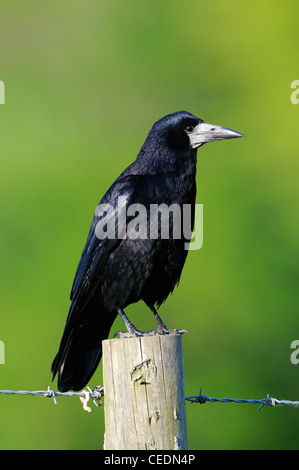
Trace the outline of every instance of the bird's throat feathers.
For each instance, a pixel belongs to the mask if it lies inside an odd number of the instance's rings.
[[[177,150],[173,149],[168,145],[166,146],[164,141],[160,142],[156,139],[152,139],[150,135],[149,135],[142,147],[134,163],[135,171],[141,174],[167,174],[174,173],[178,176],[185,173],[195,176],[196,172],[197,153],[197,149],[183,149]]]

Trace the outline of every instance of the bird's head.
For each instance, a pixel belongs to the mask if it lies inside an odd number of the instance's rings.
[[[151,131],[162,136],[166,139],[169,146],[176,150],[180,150],[195,149],[208,142],[242,137],[244,136],[240,133],[228,128],[205,123],[203,120],[185,111],[180,111],[166,116],[155,123]]]

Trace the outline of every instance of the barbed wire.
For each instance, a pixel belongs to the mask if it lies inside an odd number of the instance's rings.
[[[235,398],[237,399],[231,398],[221,398],[209,397],[202,394],[202,389],[200,389],[199,395],[187,397],[184,399],[192,403],[196,403],[203,404],[207,402],[212,402],[231,403],[229,402],[237,403],[241,403],[260,404],[258,411],[264,406],[275,407],[273,406],[282,405],[299,407],[299,401],[281,400],[271,397],[268,394],[266,398],[260,399],[249,399]]]
[[[96,406],[102,405],[101,399],[104,395],[104,391],[103,386],[95,386],[92,391],[88,386],[87,389],[80,392],[61,392],[53,391],[49,386],[47,390],[28,391],[24,390],[15,391],[11,390],[0,390],[0,394],[13,395],[27,395],[51,398],[53,398],[54,404],[57,404],[56,397],[79,397],[85,411],[91,412],[92,410],[87,404],[91,398]],[[234,403],[239,403],[260,404],[258,411],[264,406],[274,407],[278,405],[299,407],[299,401],[279,400],[268,395],[266,398],[260,399],[227,398],[221,398],[209,397],[202,394],[202,390],[201,388],[199,394],[194,396],[185,397],[185,400],[194,403],[203,404],[207,402]]]
[[[93,411],[87,404],[91,398],[93,402],[96,406],[102,405],[101,397],[104,395],[103,386],[95,386],[92,391],[88,386],[87,389],[80,392],[61,392],[53,391],[49,386],[46,391],[42,390],[32,391],[21,390],[17,391],[9,390],[0,390],[0,394],[13,395],[27,395],[52,398],[56,406],[57,402],[56,397],[62,397],[60,396],[71,397],[79,397],[85,411],[89,412]]]

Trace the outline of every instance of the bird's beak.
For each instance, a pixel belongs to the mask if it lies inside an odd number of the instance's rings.
[[[204,123],[199,123],[195,128],[193,132],[189,134],[190,141],[192,148],[196,148],[200,146],[205,143],[220,140],[236,138],[245,136],[238,132],[231,129],[215,125]]]

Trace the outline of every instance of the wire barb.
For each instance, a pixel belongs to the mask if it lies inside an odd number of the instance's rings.
[[[51,387],[49,386],[48,385],[48,389],[47,392],[43,395],[46,397],[53,397],[54,404],[55,404],[56,406],[57,402],[55,395],[55,392],[49,388]]]

